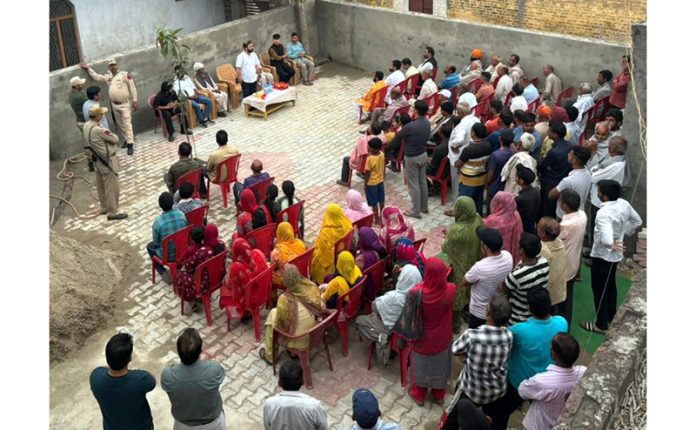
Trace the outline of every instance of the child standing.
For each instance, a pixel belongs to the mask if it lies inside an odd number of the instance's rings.
[[[365,192],[368,205],[372,207],[375,219],[374,223],[381,226],[381,212],[384,206],[385,200],[384,181],[385,159],[384,154],[381,150],[383,141],[379,138],[373,138],[368,141],[369,150],[369,154],[367,158],[364,177],[365,188]]]

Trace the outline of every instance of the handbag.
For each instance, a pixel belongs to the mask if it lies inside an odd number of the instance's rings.
[[[408,292],[400,317],[394,325],[392,331],[397,333],[409,341],[421,339],[423,335],[422,300],[422,290],[419,288]]]

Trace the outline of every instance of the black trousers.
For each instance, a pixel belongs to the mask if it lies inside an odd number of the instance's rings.
[[[563,317],[567,322],[568,326],[568,332],[570,332],[572,319],[573,303],[573,290],[575,279],[570,279],[572,280],[566,282],[566,300],[562,302],[558,303],[552,307],[551,311],[552,315],[559,315]]]
[[[609,325],[615,316],[617,304],[616,271],[618,263],[610,262],[600,258],[592,257],[591,278],[591,282],[595,307],[597,315],[595,324],[599,329],[607,330]]]
[[[553,189],[556,185],[542,182],[540,186],[540,197],[541,208],[537,220],[538,220],[545,216],[556,218],[556,200],[549,200],[548,195],[551,189]]]
[[[279,77],[279,80],[282,82],[288,83],[295,74],[295,69],[287,63],[283,61],[280,62],[272,61],[271,64],[274,68],[275,67]]]
[[[181,113],[181,108],[177,107],[173,109],[163,110],[160,111],[164,120],[167,130],[169,135],[173,135],[175,130],[174,127],[172,117]],[[184,116],[182,120],[187,122],[187,118]],[[183,129],[183,122],[182,123],[182,134],[186,132]],[[187,125],[188,127],[188,122]]]
[[[465,407],[465,404],[469,402],[478,408],[481,406],[471,400],[462,392],[460,392],[459,396],[453,406],[447,417],[443,426],[443,430],[458,430],[466,427],[460,426],[460,421],[464,426],[466,423],[475,422],[478,418],[478,421],[487,421],[484,415],[479,408],[478,412],[474,410],[477,415],[480,414],[477,418],[464,415],[468,412],[472,411],[471,407]]]
[[[492,419],[490,430],[506,430],[509,419],[513,412],[525,402],[519,395],[517,389],[508,382],[506,394],[501,398],[483,406],[483,412]]]
[[[341,177],[341,181],[343,182],[347,182],[349,178],[350,168],[350,163],[349,165],[350,158],[351,157],[347,156],[345,157],[344,157],[342,162]]]
[[[469,314],[468,324],[469,328],[470,329],[474,329],[486,324],[486,320],[477,317],[472,314]]]
[[[256,82],[246,83],[248,82],[242,82],[243,96],[243,98],[253,94],[255,91],[256,93],[257,86]]]

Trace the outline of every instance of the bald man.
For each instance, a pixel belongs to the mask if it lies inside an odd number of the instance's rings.
[[[236,202],[238,202],[242,191],[245,189],[270,178],[270,175],[266,172],[263,171],[263,165],[261,161],[257,159],[254,159],[250,167],[252,175],[246,178],[242,184],[236,182],[233,186],[233,190]]]
[[[460,76],[460,84],[459,82],[460,90],[460,94],[466,91],[467,85],[476,79],[480,78],[482,70],[481,69],[481,65],[479,61],[474,61],[470,63],[470,67],[467,71],[463,71]]]
[[[580,131],[584,132],[586,127],[589,115],[585,116],[584,114],[590,110],[594,105],[594,100],[592,96],[592,87],[590,83],[584,82],[578,86],[578,96],[576,102],[572,105],[578,109],[578,117],[575,121]]]
[[[592,137],[583,145],[590,150],[591,158],[587,164],[587,168],[590,169],[596,166],[609,156],[608,150],[609,146],[610,129],[607,122],[600,122],[595,125],[595,131]]]

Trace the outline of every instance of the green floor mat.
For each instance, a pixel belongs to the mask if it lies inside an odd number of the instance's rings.
[[[579,325],[582,321],[593,321],[595,313],[591,282],[590,267],[583,265],[582,270],[582,282],[576,282],[574,286],[573,311],[571,333],[579,343],[582,349],[588,353],[593,354],[605,339],[604,335],[595,334],[582,329]],[[631,284],[631,280],[622,277],[617,274],[616,280],[617,284],[617,310],[622,304]]]

